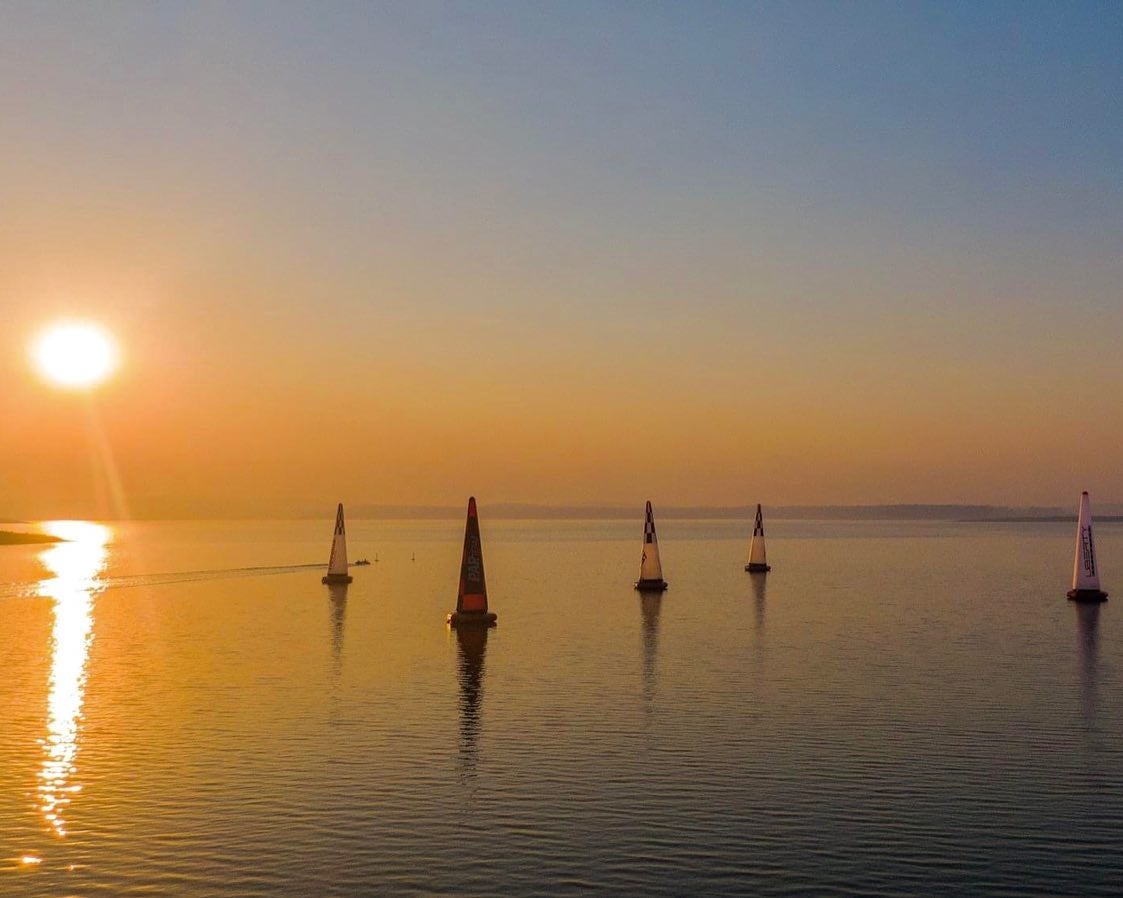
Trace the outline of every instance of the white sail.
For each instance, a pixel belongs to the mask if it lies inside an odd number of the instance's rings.
[[[1097,560],[1095,551],[1089,493],[1084,491],[1080,500],[1073,575],[1073,590],[1083,592],[1101,592]]]
[[[765,541],[762,517],[762,508],[758,503],[754,528],[751,539],[749,551],[748,564],[754,566],[767,566]]]
[[[343,505],[340,503],[337,510],[337,514],[328,568],[328,576],[346,576],[348,572],[348,566]]]
[[[662,581],[663,578],[651,503],[647,501],[646,506],[643,549],[641,558],[640,581]]]

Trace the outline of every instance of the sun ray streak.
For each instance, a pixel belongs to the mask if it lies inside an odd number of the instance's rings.
[[[127,520],[131,517],[122,482],[119,475],[112,448],[92,398],[86,404],[88,433],[91,445],[92,459],[96,474],[96,482],[103,485],[107,489],[110,506],[108,510],[113,517],[119,520]],[[99,495],[99,502],[103,498]]]

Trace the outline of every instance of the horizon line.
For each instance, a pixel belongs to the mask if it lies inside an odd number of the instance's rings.
[[[966,522],[1076,520],[1076,512],[1059,506],[1034,505],[1022,506],[962,503],[874,503],[870,504],[816,504],[764,506],[766,517],[784,519],[829,520],[933,520]],[[641,511],[630,505],[562,505],[502,502],[489,505],[481,502],[479,506],[485,516],[501,519],[627,520],[641,516]],[[400,505],[344,502],[347,516],[356,520],[440,520],[457,519],[465,513],[461,505]],[[303,506],[288,513],[238,514],[215,515],[204,513],[161,515],[140,514],[125,518],[97,517],[105,521],[242,520],[314,520],[326,515]],[[656,508],[656,517],[666,519],[753,519],[757,503],[745,505],[720,506],[702,505],[670,505]],[[1118,515],[1123,509],[1118,503],[1101,502],[1098,521]],[[55,516],[34,519],[0,518],[0,524],[29,524],[44,520],[85,519]]]

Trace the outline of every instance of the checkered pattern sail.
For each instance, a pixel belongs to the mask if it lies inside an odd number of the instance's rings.
[[[328,568],[328,575],[346,575],[348,571],[344,514],[343,506],[341,502],[337,509],[337,514]]]
[[[647,500],[645,513],[644,536],[644,542],[641,560],[640,580],[648,580],[659,581],[663,579],[651,502]]]
[[[748,563],[755,565],[767,565],[762,512],[762,508],[759,503],[757,506],[754,529],[750,544]]]
[[[458,613],[469,612],[484,612],[488,610],[487,595],[477,510],[474,497],[469,497],[464,544],[456,610]]]
[[[1076,544],[1074,561],[1073,590],[1097,591],[1101,589],[1095,551],[1090,504],[1090,498],[1088,492],[1083,492],[1080,501]]]

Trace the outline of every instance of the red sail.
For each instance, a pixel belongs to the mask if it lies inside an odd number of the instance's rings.
[[[487,596],[478,519],[475,498],[471,497],[468,503],[466,526],[456,612],[487,612]]]

